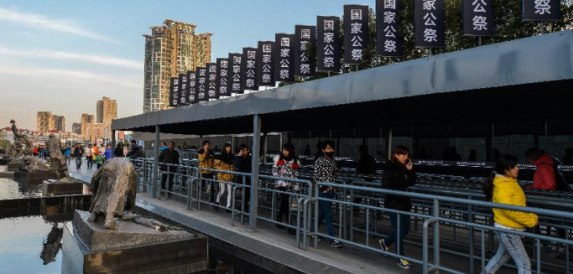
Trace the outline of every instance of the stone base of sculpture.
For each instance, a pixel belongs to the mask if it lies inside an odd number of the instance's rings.
[[[70,195],[83,194],[84,190],[84,184],[78,181],[68,180],[56,180],[50,179],[48,180],[44,180],[42,184],[42,195],[45,197],[63,195]]]
[[[72,222],[73,234],[67,226],[64,231],[62,273],[198,273],[208,270],[208,246],[207,237],[203,235],[190,233],[182,230],[176,230],[158,231],[159,226],[152,227],[156,222],[150,221],[150,225],[142,225],[132,221],[116,220],[116,230],[104,229],[104,219],[100,218],[95,222],[87,221],[91,213],[84,211],[76,211]]]
[[[8,165],[10,162],[11,161],[10,158],[2,156],[0,156],[0,165]]]
[[[19,171],[21,166],[22,166],[22,164],[13,162],[11,162],[7,164],[7,168],[6,170],[10,172],[12,172]]]
[[[19,170],[14,172],[14,179],[19,180],[25,180],[29,182],[37,182],[39,183],[45,180],[52,179],[59,179],[59,176],[56,172],[52,171],[23,171]]]

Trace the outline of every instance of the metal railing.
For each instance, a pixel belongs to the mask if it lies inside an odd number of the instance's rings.
[[[263,174],[259,175],[258,190],[259,202],[258,213],[247,212],[246,207],[245,193],[251,189],[250,180],[252,174],[232,171],[205,169],[184,165],[173,165],[173,169],[160,173],[159,179],[165,174],[174,176],[174,186],[172,191],[161,189],[160,200],[166,193],[186,199],[188,210],[201,210],[202,204],[218,208],[226,208],[210,200],[212,194],[205,187],[221,183],[214,177],[204,177],[203,172],[232,174],[236,179],[231,182],[224,182],[231,185],[230,224],[234,225],[238,215],[242,225],[246,218],[254,218],[273,224],[281,225],[296,231],[296,243],[299,248],[308,249],[310,238],[314,248],[318,248],[318,237],[341,241],[346,244],[395,258],[404,258],[421,266],[424,272],[439,271],[454,273],[473,273],[476,269],[476,262],[480,262],[483,270],[487,254],[491,252],[496,241],[493,236],[495,232],[501,232],[520,235],[533,242],[527,246],[534,255],[533,262],[538,273],[543,269],[565,273],[570,271],[569,248],[573,246],[573,242],[570,237],[572,225],[562,220],[573,220],[573,213],[569,211],[503,205],[479,201],[483,195],[479,193],[435,188],[433,193],[403,192],[380,188],[380,182],[367,182],[346,177],[344,183],[324,183],[312,184],[309,180],[278,177]],[[409,246],[420,246],[421,256],[401,256],[397,253],[382,251],[371,239],[384,237],[388,227],[388,222],[384,216],[392,212],[400,216],[410,216],[413,224],[413,230],[404,242]],[[523,211],[539,214],[541,228],[548,235],[503,230],[492,226],[491,211],[494,208]],[[334,238],[319,231],[318,217],[318,201],[331,201],[334,209],[333,221],[339,232]],[[276,220],[277,202],[281,193],[296,201],[296,210],[289,210],[290,218],[295,222],[285,224]],[[153,162],[143,159],[136,163],[141,191],[146,191],[154,184],[161,184],[153,179],[151,173]],[[406,196],[412,198],[413,206],[411,211],[407,212],[385,208],[381,206],[386,194]],[[467,270],[461,268],[442,262],[440,252],[468,258]],[[542,253],[541,243],[545,247],[550,246],[564,249],[565,260],[547,258],[548,254]],[[298,186],[297,191],[283,191],[275,187],[276,180],[282,180]],[[320,187],[329,187],[337,189],[337,196],[332,199],[319,197]],[[566,230],[566,237],[562,238],[550,235],[551,227]],[[430,185],[420,184],[419,189],[430,188]],[[467,244],[461,244],[460,237],[468,239]],[[362,212],[362,217],[355,216]],[[405,247],[398,246],[399,251]],[[236,208],[239,201],[241,206]]]

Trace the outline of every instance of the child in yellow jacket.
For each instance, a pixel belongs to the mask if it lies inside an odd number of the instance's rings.
[[[518,206],[526,206],[526,202],[525,195],[517,180],[518,175],[517,158],[511,155],[502,155],[498,160],[496,164],[495,171],[484,186],[484,191],[487,200],[496,203]],[[482,272],[486,274],[494,273],[512,257],[517,267],[518,273],[531,273],[531,265],[530,260],[519,235],[501,232],[496,232],[499,239],[499,245],[496,253]],[[538,222],[538,217],[536,214],[519,211],[493,208],[494,218],[494,226],[509,231],[525,231],[526,228],[531,228],[537,226]]]

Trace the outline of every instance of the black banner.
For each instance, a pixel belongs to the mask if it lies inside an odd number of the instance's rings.
[[[228,83],[230,70],[229,59],[225,58],[217,58],[217,70],[218,68],[216,83],[217,95],[218,97],[225,96],[230,96],[230,91]]]
[[[493,9],[491,0],[463,0],[463,11],[464,31],[464,35],[469,36],[494,36],[496,26],[495,25]]]
[[[329,17],[319,16],[317,18],[317,71],[339,72],[341,65],[341,57],[340,28],[340,18],[333,16]]]
[[[294,35],[281,33],[277,33],[275,36],[275,43],[276,47],[275,56],[275,77],[276,81],[286,82],[290,82],[294,81]]]
[[[243,57],[241,71],[242,85],[245,90],[258,90],[257,81],[257,61],[256,63],[257,50],[256,48],[252,48],[243,48]]]
[[[522,15],[524,21],[562,21],[561,0],[523,0],[522,7]]]
[[[415,24],[416,46],[418,48],[438,48],[445,47],[445,25],[444,21],[445,17],[444,0],[415,0]]]
[[[207,69],[205,68],[197,68],[196,75],[196,80],[197,100],[198,102],[203,101],[208,101],[207,86]]]
[[[390,0],[377,0],[376,5],[376,12],[377,16],[376,19],[377,45],[376,43],[377,54],[383,57],[400,57],[404,55],[404,41],[403,37],[398,31],[400,25],[398,21],[401,10],[400,1]]]
[[[362,5],[344,5],[344,64],[357,65],[361,63],[363,59],[363,53],[368,44],[368,6]]]
[[[209,99],[218,99],[217,84],[216,79],[217,81],[217,64],[215,63],[208,63],[207,66],[207,95]]]
[[[179,106],[186,105],[188,104],[187,98],[188,100],[188,79],[187,74],[180,74],[179,79]]]
[[[257,82],[259,86],[268,86],[273,87],[275,86],[274,71],[274,59],[275,43],[272,41],[259,41],[257,51]]]
[[[294,73],[296,76],[309,77],[315,76],[315,62],[311,58],[308,51],[311,45],[312,44],[316,43],[316,26],[295,25],[295,45],[294,49],[295,57],[295,68]]]
[[[179,97],[178,99],[179,93],[178,95],[179,85],[179,77],[172,77],[170,80],[170,85],[169,98],[170,98],[169,102],[169,106],[172,107],[177,107],[179,102]]]
[[[229,74],[228,83],[230,87],[230,93],[244,94],[244,88],[242,85],[241,77],[242,77],[241,69],[242,63],[242,54],[237,53],[229,54],[229,60],[230,70]]]
[[[196,72],[194,71],[189,71],[187,75],[188,75],[188,102],[189,104],[193,104],[197,102],[197,96],[196,83],[197,85],[196,78]]]

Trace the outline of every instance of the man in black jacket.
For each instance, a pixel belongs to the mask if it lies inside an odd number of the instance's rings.
[[[139,145],[138,146],[135,140],[132,140],[131,143],[131,147],[129,152],[127,155],[128,158],[132,159],[136,159],[144,156],[141,148]]]
[[[407,192],[409,187],[414,185],[416,181],[416,175],[414,171],[408,148],[404,146],[397,146],[392,153],[392,159],[385,165],[382,180],[382,187],[392,190]],[[379,242],[382,249],[387,252],[390,250],[390,246],[397,242],[396,250],[398,254],[404,256],[404,251],[403,238],[408,234],[410,227],[410,215],[394,213],[388,213],[391,222],[392,232],[384,239],[380,239]],[[398,195],[393,195],[387,194],[384,199],[384,207],[409,213],[411,209],[412,205],[410,197]],[[410,269],[410,264],[406,259],[400,258],[397,261],[399,266],[405,269]]]
[[[243,173],[252,173],[252,160],[249,148],[249,146],[245,144],[241,144],[239,147],[239,154],[235,158],[235,165],[236,171]],[[250,188],[244,188],[244,212],[249,213],[250,201]],[[243,177],[244,177],[244,181],[245,185],[250,186],[251,184],[251,178],[250,176],[236,176],[236,183],[241,184],[243,183]]]
[[[179,154],[174,148],[176,143],[170,142],[167,150],[162,151],[159,156],[159,160],[162,164],[160,165],[162,173],[162,189],[165,189],[165,184],[168,179],[169,181],[168,192],[172,191],[174,177],[177,169],[176,165],[180,164],[179,163]],[[171,193],[168,193],[168,197],[171,196]]]

